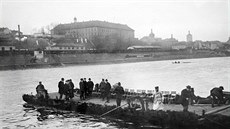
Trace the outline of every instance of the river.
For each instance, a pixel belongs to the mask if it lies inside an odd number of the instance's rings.
[[[66,118],[63,116],[50,116],[50,118],[44,121],[38,121],[37,118],[38,112],[34,110],[27,110],[22,106],[24,103],[21,96],[25,93],[31,93],[35,94],[35,89],[39,81],[42,81],[49,93],[50,92],[56,92],[58,89],[57,85],[59,80],[63,77],[66,79],[72,79],[77,88],[80,78],[91,78],[94,83],[99,83],[102,78],[108,79],[111,85],[121,81],[122,87],[130,89],[153,90],[155,86],[159,86],[161,91],[175,91],[178,93],[188,85],[190,85],[195,89],[195,94],[203,97],[207,97],[211,88],[223,85],[225,91],[230,91],[230,57],[220,57],[218,58],[211,58],[193,59],[179,60],[180,64],[173,64],[175,60],[144,62],[133,63],[115,64],[91,65],[81,65],[64,67],[18,70],[0,71],[0,100],[1,104],[0,109],[0,127],[11,128],[116,128],[116,125],[106,122],[99,121],[93,118],[86,116],[70,117]]]

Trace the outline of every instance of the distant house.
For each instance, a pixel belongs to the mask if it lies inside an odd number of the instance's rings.
[[[0,35],[4,35],[11,34],[11,30],[7,28],[0,28]]]
[[[15,50],[15,46],[11,45],[5,45],[7,44],[3,45],[0,44],[0,51],[3,51],[1,52],[6,51],[10,51]]]
[[[179,42],[181,43],[177,43],[173,45],[172,44],[172,49],[175,50],[181,50],[186,49],[188,45],[184,42]]]
[[[140,51],[147,51],[156,50],[162,48],[159,46],[131,46],[127,48],[127,50],[131,50]]]
[[[64,37],[66,38],[59,38],[52,41],[57,45],[55,45],[47,47],[48,49],[46,50],[51,50],[51,49],[55,50],[95,50],[95,45],[89,40],[85,38],[76,38],[74,37],[70,38]],[[53,47],[50,49],[51,48],[48,47]]]
[[[23,34],[22,32],[19,33],[18,30],[12,30],[11,33],[15,36],[19,36],[20,33],[21,37]]]
[[[55,51],[71,51],[82,50],[86,50],[86,47],[82,44],[67,43],[63,43],[65,44],[54,44],[56,45],[46,47],[46,50]]]

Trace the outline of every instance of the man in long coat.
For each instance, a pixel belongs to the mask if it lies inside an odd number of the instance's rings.
[[[181,96],[180,100],[181,98],[181,103],[183,107],[183,111],[186,112],[188,111],[189,99],[191,95],[190,88],[191,90],[191,86],[188,85],[185,90],[184,88],[181,92]]]
[[[118,82],[118,86],[114,89],[114,91],[116,94],[116,98],[117,106],[120,106],[121,105],[121,101],[124,93],[124,91],[123,87],[122,87],[120,82]]]
[[[64,78],[61,78],[61,82],[60,80],[58,84],[59,91],[58,92],[60,95],[59,99],[62,99],[62,97],[65,92]]]

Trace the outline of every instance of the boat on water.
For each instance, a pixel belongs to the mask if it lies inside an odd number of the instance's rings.
[[[153,128],[165,128],[176,129],[180,128],[193,129],[195,128],[200,129],[214,127],[213,129],[219,128],[219,126],[214,124],[206,119],[199,120],[204,117],[193,112],[171,111],[167,111],[159,110],[161,111],[151,110],[137,110],[138,106],[134,107],[130,107],[126,104],[122,104],[119,108],[114,105],[110,105],[93,103],[88,101],[74,100],[60,100],[56,98],[39,98],[34,95],[24,94],[22,97],[25,102],[28,102],[24,106],[25,108],[33,106],[43,107],[37,109],[41,114],[38,119],[43,120],[47,118],[46,116],[52,113],[50,110],[54,109],[58,109],[62,112],[67,111],[90,115],[94,116],[98,118],[105,117],[109,119],[115,120],[115,122],[122,121],[124,126],[124,123],[131,123],[137,128],[141,128],[147,126]],[[225,116],[214,114],[216,115],[206,115],[205,118],[218,120],[216,121],[222,124],[227,127],[230,127],[230,123],[225,120],[229,120],[230,116]],[[225,121],[225,123],[221,122]]]

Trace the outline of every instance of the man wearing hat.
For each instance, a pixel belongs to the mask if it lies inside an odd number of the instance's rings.
[[[223,104],[223,90],[224,90],[223,86],[219,86],[221,87],[217,87],[213,88],[210,92],[210,95],[212,99],[212,107],[214,107],[214,104],[217,100],[218,102],[218,107],[222,102]]]
[[[180,100],[181,98],[181,103],[183,107],[183,111],[186,112],[188,111],[189,100],[191,93],[190,92],[191,86],[189,85],[185,87],[187,88],[185,90],[184,88],[181,92],[181,96]]]

